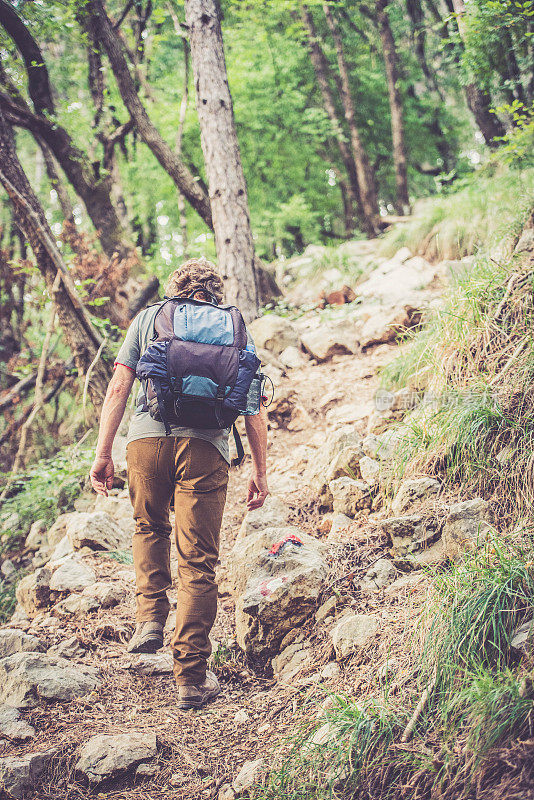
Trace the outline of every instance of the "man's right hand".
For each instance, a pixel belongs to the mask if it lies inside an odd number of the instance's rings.
[[[111,456],[96,456],[90,471],[90,478],[93,489],[99,494],[104,496],[108,496],[108,490],[113,487],[114,469],[114,464]]]
[[[269,492],[266,475],[253,475],[250,479],[248,485],[247,504],[247,508],[249,511],[262,507]]]

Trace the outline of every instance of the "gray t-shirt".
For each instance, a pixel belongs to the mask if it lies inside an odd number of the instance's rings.
[[[147,348],[154,333],[154,320],[161,304],[158,303],[140,312],[131,323],[115,360],[115,365],[122,364],[135,372],[139,360]],[[139,401],[144,397],[142,387],[140,387],[136,399],[136,408],[130,422],[127,437],[127,443],[141,438],[165,436],[165,428],[162,422],[153,419],[147,411],[143,411]],[[211,442],[221,454],[226,461],[230,464],[229,447],[228,443],[230,428],[220,429],[201,429],[172,426],[170,435],[180,437],[189,437],[196,438]],[[247,413],[258,413],[253,410],[247,407]],[[252,340],[247,331],[248,340],[252,345]]]

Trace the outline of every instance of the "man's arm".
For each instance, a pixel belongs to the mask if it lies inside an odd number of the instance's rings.
[[[117,364],[115,371],[108,386],[105,399],[102,408],[98,440],[96,448],[96,456],[90,471],[91,483],[95,491],[99,494],[107,496],[108,490],[113,487],[114,466],[111,454],[114,439],[124,413],[128,397],[135,379],[135,372],[121,364]]]
[[[245,416],[245,426],[248,440],[250,445],[253,468],[252,475],[248,483],[247,506],[248,510],[253,510],[262,506],[269,492],[266,474],[267,430],[267,412],[262,405],[258,414]]]

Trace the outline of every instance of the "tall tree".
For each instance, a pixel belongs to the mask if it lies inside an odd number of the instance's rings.
[[[352,150],[357,172],[362,207],[368,226],[375,234],[378,229],[379,211],[376,190],[374,171],[369,159],[358,128],[354,104],[349,81],[349,72],[340,31],[335,17],[330,6],[326,2],[323,6],[326,19],[334,40],[340,78],[342,106],[349,131]]]
[[[202,146],[208,179],[214,230],[219,266],[225,282],[228,299],[239,307],[248,322],[257,316],[258,302],[255,273],[255,254],[249,215],[247,192],[235,125],[232,100],[228,83],[221,26],[216,0],[185,0],[185,8],[191,48],[191,54]]]
[[[404,130],[403,109],[403,103],[399,88],[398,59],[394,38],[389,19],[387,8],[390,0],[376,0],[376,9],[378,25],[382,46],[387,81],[391,120],[392,138],[396,188],[396,210],[399,215],[409,214],[410,210],[410,204],[408,188],[406,147]]]

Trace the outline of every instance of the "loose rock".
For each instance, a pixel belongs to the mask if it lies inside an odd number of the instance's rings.
[[[33,522],[25,542],[25,547],[31,550],[38,550],[45,541],[46,535],[46,525],[43,519],[38,519]]]
[[[90,585],[83,589],[82,595],[91,597],[97,601],[102,608],[108,608],[116,605],[124,599],[126,595],[125,591],[115,583],[100,581]]]
[[[129,669],[145,675],[164,674],[171,674],[173,671],[173,658],[172,653],[157,653],[155,654],[137,654],[132,657],[129,665]]]
[[[0,758],[0,787],[4,790],[6,798],[14,798],[18,800],[23,797],[25,793],[36,789],[44,776],[50,762],[56,753],[56,749],[50,749],[39,753],[30,753],[20,757],[10,757]]]
[[[55,570],[50,581],[50,589],[59,592],[74,592],[79,591],[95,583],[96,579],[96,575],[93,569],[92,569],[76,558],[69,558]]]
[[[291,508],[279,498],[273,495],[269,495],[266,499],[262,507],[248,512],[244,518],[238,534],[237,538],[241,539],[255,532],[268,528],[287,525],[291,512]]]
[[[92,513],[82,512],[77,512],[69,516],[66,526],[66,533],[76,551],[86,546],[94,550],[112,550],[124,548],[129,545],[129,537],[110,515],[105,512],[96,512]]]
[[[79,752],[79,759],[76,764],[76,771],[82,774],[93,784],[98,784],[106,780],[117,777],[131,770],[142,762],[149,761],[157,755],[157,746],[156,735],[152,733],[131,733],[115,735],[97,735],[88,740],[81,748]]]
[[[359,510],[371,507],[372,501],[368,484],[361,480],[354,480],[348,477],[340,477],[330,482],[329,486],[333,497],[333,506],[334,512],[344,514],[350,517],[354,517]]]
[[[439,492],[441,485],[436,479],[427,476],[413,479],[409,479],[402,481],[391,505],[392,510],[395,515],[400,515],[412,504],[429,496]]]
[[[264,759],[260,758],[252,761],[245,762],[233,782],[232,786],[235,792],[238,793],[242,792],[252,787],[260,779],[263,768]]]
[[[383,588],[392,582],[397,574],[397,570],[390,560],[382,558],[377,561],[366,573],[360,585],[362,589],[369,590],[375,590]]]
[[[8,628],[0,630],[0,659],[18,652],[43,652],[45,648],[38,638],[15,628]]]
[[[95,669],[78,665],[72,666],[68,660],[54,655],[37,653],[17,653],[0,660],[0,701],[18,708],[30,708],[35,706],[41,698],[50,701],[71,700],[85,695],[99,687],[101,682]]]
[[[490,512],[488,503],[481,498],[474,499],[452,505],[443,528],[443,543],[446,556],[453,560],[459,557],[463,552],[472,550],[484,543],[491,529],[489,521]]]
[[[23,718],[18,709],[8,705],[4,704],[0,706],[0,737],[16,741],[24,741],[35,737],[35,729]]]
[[[32,617],[42,609],[47,607],[50,602],[50,582],[52,575],[51,571],[46,567],[41,567],[34,572],[24,577],[17,586],[16,591],[16,598],[27,614]]]
[[[300,343],[297,330],[293,324],[285,318],[272,314],[267,314],[253,321],[249,326],[250,332],[256,347],[268,350],[278,356],[289,346],[299,347]]]
[[[336,658],[341,659],[366,646],[367,644],[374,636],[379,627],[379,622],[377,617],[370,615],[356,614],[343,617],[331,633],[332,642],[336,653]]]

